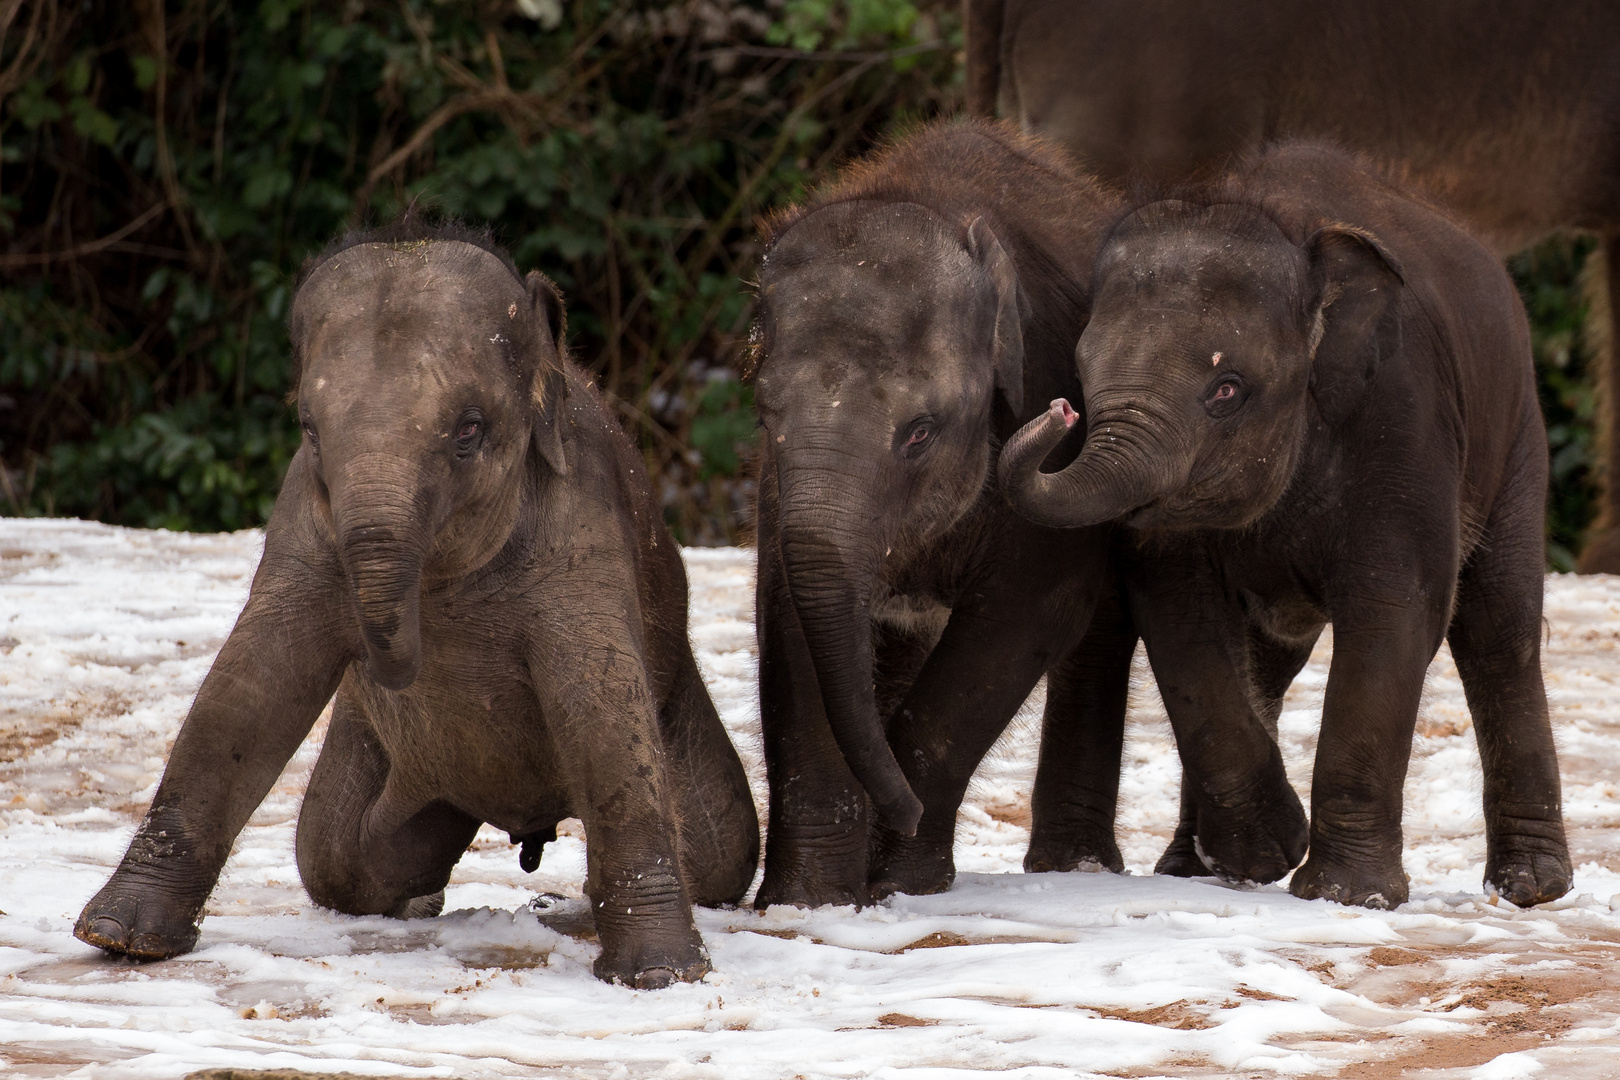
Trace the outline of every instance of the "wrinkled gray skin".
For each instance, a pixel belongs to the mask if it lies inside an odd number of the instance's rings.
[[[1277,138],[1324,138],[1399,166],[1404,177],[1453,210],[1501,256],[1513,253],[1560,229],[1589,229],[1601,238],[1608,311],[1596,313],[1608,340],[1620,337],[1620,21],[1620,5],[1609,0],[1335,0],[965,0],[967,107],[976,115],[1001,115],[1060,143],[1106,181],[1171,185],[1214,174]],[[1598,429],[1605,481],[1598,520],[1587,534],[1581,571],[1620,573],[1620,440],[1620,394],[1604,392]],[[1598,385],[1620,388],[1620,351],[1610,349]]]
[[[709,966],[689,905],[737,902],[755,871],[759,833],[743,770],[703,687],[686,636],[686,581],[678,551],[663,529],[635,453],[576,369],[560,361],[561,302],[541,274],[521,280],[499,257],[467,241],[353,245],[320,263],[296,295],[291,334],[302,365],[297,400],[305,437],[277,502],[249,599],[184,722],[153,803],[118,870],[79,916],[77,936],[112,953],[157,960],[192,948],[201,912],[236,836],[335,692],[332,721],[300,812],[296,859],[314,901],[347,914],[434,915],[452,869],[483,821],[524,840],[528,868],[562,817],[579,816],[588,835],[586,884],[602,945],[597,975],[643,988],[699,978]]]
[[[1131,637],[1123,655],[1079,644],[1106,583],[1107,528],[1076,533],[1033,527],[1008,509],[994,485],[998,443],[1054,393],[1078,392],[1069,356],[1088,309],[1083,281],[1100,227],[1115,213],[1112,197],[1076,177],[1059,156],[1001,125],[945,124],[926,129],[872,159],[779,223],[760,272],[760,357],[755,394],[765,446],[759,484],[757,621],[762,719],[771,798],[765,872],[756,903],[862,903],[896,892],[935,893],[953,881],[952,842],[957,811],[973,770],[1041,676],[1052,669],[1046,721],[1049,742],[1070,746],[1087,799],[1065,801],[1058,846],[1032,839],[1030,866],[1043,869],[1122,865],[1112,832],[1121,722],[1097,725],[1091,715],[1115,686],[1121,711]]]
[[[1334,650],[1314,771],[1308,858],[1290,881],[1294,895],[1385,908],[1408,899],[1401,859],[1402,790],[1425,673],[1443,638],[1448,639],[1467,694],[1484,769],[1487,886],[1520,906],[1555,899],[1570,888],[1571,869],[1561,818],[1559,777],[1541,676],[1542,520],[1548,465],[1524,315],[1512,282],[1492,255],[1460,229],[1333,151],[1296,143],[1271,150],[1202,205],[1166,201],[1139,209],[1113,233],[1098,259],[1094,313],[1076,351],[1090,427],[1083,451],[1059,473],[1036,472],[1073,418],[1062,401],[1016,435],[1001,456],[1002,483],[1019,509],[1045,525],[1076,527],[1121,518],[1138,542],[1124,570],[1132,620],[1145,641],[1184,762],[1189,851],[1167,853],[1239,878],[1224,856],[1231,834],[1278,820],[1281,778],[1273,728],[1282,697],[1326,623],[1334,626]]]

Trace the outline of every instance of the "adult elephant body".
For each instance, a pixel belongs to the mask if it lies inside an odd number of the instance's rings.
[[[602,945],[598,975],[642,987],[698,977],[709,968],[689,905],[739,901],[756,869],[759,830],[742,767],[701,682],[686,636],[686,582],[679,552],[662,527],[637,456],[578,370],[561,359],[562,307],[549,282],[536,272],[525,279],[481,236],[411,224],[350,239],[315,263],[294,299],[291,334],[299,363],[298,406],[305,437],[279,495],[249,599],[184,722],[152,804],[116,873],[80,914],[77,936],[110,952],[151,960],[185,952],[235,838],[336,691],[330,727],[300,812],[296,856],[306,889],[317,903],[349,914],[436,914],[453,867],[484,821],[512,834],[530,871],[560,818],[580,816],[588,833],[586,886]]]
[[[999,468],[1013,503],[1043,525],[1081,527],[1118,518],[1134,541],[1124,571],[1132,621],[1144,640],[1185,764],[1183,856],[1238,878],[1219,851],[1229,821],[1263,811],[1253,793],[1273,785],[1275,742],[1266,729],[1325,624],[1334,625],[1334,649],[1313,779],[1309,857],[1290,882],[1295,895],[1393,907],[1409,895],[1401,863],[1402,788],[1426,669],[1447,637],[1467,694],[1483,765],[1488,885],[1519,905],[1557,898],[1571,885],[1556,758],[1541,677],[1542,519],[1548,461],[1523,312],[1511,281],[1493,255],[1451,222],[1337,151],[1293,143],[1269,150],[1237,175],[1190,200],[1150,203],[1129,214],[1104,243],[1097,266],[1093,317],[1076,350],[1091,430],[1083,450],[1055,474],[1037,468],[1074,420],[1061,401],[1007,444]]]
[[[995,111],[1062,144],[1105,179],[1169,185],[1212,174],[1271,140],[1293,137],[1325,139],[1374,155],[1460,215],[1501,257],[1555,230],[1573,228],[1599,233],[1606,263],[1609,319],[1620,313],[1620,6],[1604,0],[1409,3],[1405,0],[1334,0],[1305,4],[1186,0],[967,0],[969,108],[987,116]],[[1584,570],[1620,573],[1620,486],[1608,482],[1597,524],[1581,560]],[[1600,468],[1620,479],[1620,401],[1613,349],[1605,362],[1604,447]]]
[[[980,122],[934,126],[908,138],[774,221],[762,270],[756,398],[764,431],[759,508],[758,624],[762,711],[771,796],[765,872],[757,903],[861,903],[893,891],[930,892],[950,885],[955,815],[973,770],[1043,673],[1051,671],[1043,745],[1062,755],[1071,798],[1061,798],[1030,846],[1030,867],[1122,866],[1112,833],[1126,673],[1134,637],[1104,616],[1082,642],[1100,596],[1108,595],[1106,527],[1073,533],[1031,526],[1009,510],[995,487],[998,444],[1053,395],[1079,393],[1070,356],[1089,312],[1088,275],[1098,236],[1118,211],[1116,197],[1073,173],[1060,154],[1005,127]]]

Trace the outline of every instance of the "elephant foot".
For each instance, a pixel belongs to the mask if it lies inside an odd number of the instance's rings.
[[[835,829],[807,830],[772,829],[767,839],[764,875],[753,905],[762,910],[773,905],[816,907],[827,905],[869,906],[872,901],[867,885],[868,874],[867,829],[865,821],[841,822]]]
[[[928,895],[948,891],[954,880],[953,835],[906,837],[886,827],[879,826],[874,829],[868,887],[873,901],[880,901],[898,893],[913,895]]]
[[[75,924],[74,935],[80,940],[110,953],[142,961],[162,960],[189,952],[198,940],[201,911],[206,894],[200,899],[177,897],[173,891],[139,879],[120,870],[86,905]]]
[[[1199,853],[1196,838],[1190,829],[1179,828],[1155,865],[1154,871],[1155,875],[1182,877],[1199,877],[1214,876],[1214,871],[1206,865]]]
[[[1564,895],[1571,889],[1573,878],[1571,862],[1566,849],[1558,850],[1509,850],[1491,855],[1487,862],[1484,881],[1486,891],[1522,908],[1552,901]]]
[[[638,990],[662,989],[680,982],[696,982],[711,970],[710,959],[696,930],[671,928],[667,931],[609,934],[602,934],[603,949],[593,968],[596,977],[606,982],[625,985]]]
[[[1307,853],[1311,831],[1302,805],[1283,773],[1280,756],[1275,761],[1275,775],[1233,800],[1202,795],[1198,801],[1196,834],[1193,838],[1195,855],[1220,879],[1237,884],[1261,884],[1277,881],[1293,870]]]
[[[411,898],[403,902],[395,909],[388,913],[393,917],[403,919],[424,919],[437,917],[443,910],[445,903],[445,893],[442,889],[434,893]]]
[[[1302,899],[1325,899],[1346,905],[1388,910],[1397,907],[1409,900],[1409,879],[1400,865],[1398,853],[1392,863],[1381,859],[1378,866],[1340,861],[1313,853],[1294,874],[1289,886],[1291,894]]]
[[[1023,864],[1025,872],[1030,873],[1102,870],[1117,874],[1124,871],[1123,859],[1111,832],[1105,834],[1091,830],[1078,830],[1068,835],[1055,835],[1057,830],[1037,828],[1033,834]]]

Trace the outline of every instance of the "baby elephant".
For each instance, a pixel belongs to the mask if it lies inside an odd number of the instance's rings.
[[[330,728],[306,793],[297,832],[297,865],[314,901],[347,914],[436,915],[452,869],[484,821],[524,841],[522,864],[530,870],[559,819],[581,817],[588,836],[588,892],[602,946],[596,975],[643,989],[701,977],[709,966],[690,906],[739,901],[756,870],[759,830],[743,769],[701,681],[688,641],[685,569],[652,501],[638,457],[580,371],[562,358],[563,308],[551,284],[537,272],[524,277],[480,234],[410,222],[347,238],[312,263],[295,297],[290,324],[303,443],[285,477],[247,604],[194,701],[151,807],[112,879],[85,907],[74,932],[90,945],[143,960],[171,957],[195,945],[201,912],[237,835],[336,691]]]
[[[1334,626],[1334,649],[1314,772],[1308,858],[1290,882],[1295,895],[1390,907],[1409,897],[1401,862],[1403,785],[1426,669],[1447,637],[1469,700],[1483,764],[1487,886],[1519,905],[1553,900],[1571,887],[1571,867],[1561,818],[1559,777],[1539,662],[1547,453],[1522,306],[1498,260],[1459,228],[1334,150],[1291,143],[1270,150],[1205,200],[1144,205],[1117,225],[1098,257],[1093,315],[1076,351],[1090,425],[1085,449],[1060,473],[1037,472],[1075,417],[1062,400],[1019,432],[1000,458],[1002,480],[1016,506],[1041,524],[1075,526],[1122,518],[1137,539],[1125,570],[1132,617],[1146,643],[1186,770],[1182,859],[1222,871],[1274,829],[1280,777],[1272,730],[1285,692],[1327,622]]]

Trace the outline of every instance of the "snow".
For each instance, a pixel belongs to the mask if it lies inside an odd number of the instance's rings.
[[[0,520],[0,1072],[8,1076],[175,1077],[206,1068],[287,1068],[396,1077],[938,1078],[1119,1076],[1610,1077],[1620,1036],[1620,718],[1620,578],[1548,577],[1546,668],[1578,878],[1571,897],[1525,912],[1483,894],[1479,766],[1459,681],[1445,652],[1432,667],[1405,794],[1411,902],[1390,913],[1292,899],[1281,884],[1251,889],[1150,876],[1174,822],[1178,769],[1163,712],[1139,656],[1132,698],[1118,838],[1132,874],[1021,874],[1039,711],[1038,692],[982,767],[959,818],[957,886],[942,896],[896,898],[873,909],[699,911],[715,971],[701,983],[641,994],[591,977],[596,946],[581,896],[584,842],[575,822],[527,876],[505,836],[485,828],[455,872],[443,917],[406,922],[341,916],[312,907],[300,887],[292,851],[298,799],[323,733],[319,724],[241,838],[210,905],[196,952],[151,966],[111,960],[71,938],[72,919],[116,864],[159,777],[169,742],[244,598],[262,540],[258,533],[210,536],[124,530],[80,522]],[[712,692],[763,800],[755,695],[750,552],[690,549],[693,639]],[[1330,643],[1325,641],[1291,692],[1280,724],[1290,775],[1305,801]]]

